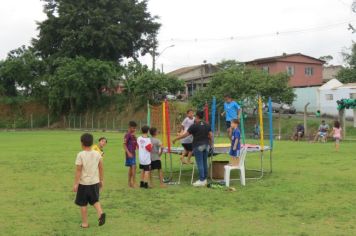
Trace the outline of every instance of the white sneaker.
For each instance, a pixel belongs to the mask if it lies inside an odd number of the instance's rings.
[[[198,180],[192,184],[194,185],[192,186],[197,187],[201,187],[206,186],[207,182],[206,180],[202,181]]]

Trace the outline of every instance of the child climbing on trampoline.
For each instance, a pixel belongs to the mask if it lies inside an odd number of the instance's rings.
[[[158,134],[157,128],[151,127],[149,131],[151,136],[152,151],[151,152],[151,175],[150,173],[151,181],[151,186],[153,186],[152,177],[152,171],[156,169],[157,170],[159,175],[160,185],[163,189],[165,186],[163,179],[163,174],[161,161],[161,157],[163,149],[163,146],[161,141],[157,138],[157,134]]]
[[[181,141],[182,147],[183,145],[184,151],[180,159],[183,164],[192,164],[191,157],[192,157],[193,147],[192,142],[193,144],[193,137],[194,136],[190,135],[187,137],[182,139]],[[182,135],[187,132],[191,125],[192,126],[194,123],[194,113],[192,109],[188,109],[186,113],[186,117],[183,121],[181,125],[181,133],[180,131],[179,135]],[[185,157],[187,157],[187,160],[185,160]]]
[[[239,164],[240,148],[241,150],[240,139],[240,131],[238,127],[240,122],[239,121],[238,119],[233,119],[231,122],[232,133],[231,138],[231,146],[229,154],[231,158],[230,165],[233,166],[238,166]]]

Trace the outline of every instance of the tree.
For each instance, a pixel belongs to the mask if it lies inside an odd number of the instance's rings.
[[[83,111],[100,107],[103,105],[102,101],[105,96],[110,95],[110,91],[113,87],[113,83],[120,76],[121,70],[114,63],[91,59],[87,59],[83,57],[78,57],[74,58],[60,58],[55,61],[56,67],[54,74],[50,76],[48,81],[49,85],[49,103],[51,110],[58,114],[69,113],[78,113]]]
[[[43,58],[54,57],[54,58],[63,57],[75,58],[77,56],[82,56],[86,58],[91,58],[109,61],[117,61],[124,57],[137,57],[139,53],[147,53],[152,44],[151,36],[156,34],[160,26],[156,21],[157,17],[151,15],[147,10],[147,1],[129,0],[104,0],[96,1],[78,0],[74,1],[70,0],[43,0],[47,3],[44,6],[44,11],[47,15],[47,19],[42,22],[38,23],[39,34],[37,39],[33,39],[34,48],[38,51]]]
[[[288,86],[289,76],[285,73],[275,75],[271,75],[261,70],[246,66],[236,61],[228,61],[228,63],[223,63],[222,67],[220,63],[220,69],[213,77],[207,88],[195,94],[192,99],[193,104],[197,106],[202,106],[207,101],[211,100],[211,96],[216,96],[218,100],[222,101],[225,94],[229,94],[236,99],[242,101],[251,101],[255,103],[258,95],[261,95],[265,100],[270,96],[274,101],[279,102],[292,103],[295,96],[292,88]]]
[[[184,89],[184,83],[180,80],[175,77],[160,73],[156,73],[152,71],[147,70],[140,74],[134,78],[134,83],[132,83],[134,86],[132,95],[135,97],[140,104],[139,105],[145,104],[148,99],[152,103],[156,103],[160,101],[167,94],[175,94],[180,91]]]
[[[356,81],[356,44],[354,43],[352,44],[351,53],[344,52],[343,54],[344,60],[345,61],[347,65],[346,67],[341,69],[336,76],[336,77],[340,82],[345,83],[355,83]]]
[[[33,50],[23,46],[19,48],[11,51],[10,51],[6,59],[0,63],[0,88],[2,86],[3,94],[7,96],[15,96],[19,95],[19,90],[22,90],[22,94],[26,96],[34,96],[38,95],[41,88],[41,81],[46,69],[44,62],[37,57],[33,51]]]
[[[323,65],[328,66],[330,62],[331,61],[333,60],[333,56],[329,55],[327,55],[319,57],[319,59],[325,61],[325,64]]]

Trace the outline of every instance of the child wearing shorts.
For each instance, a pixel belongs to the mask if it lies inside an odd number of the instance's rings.
[[[335,141],[335,148],[337,152],[339,149],[339,148],[341,137],[342,128],[340,127],[340,123],[339,121],[335,121],[334,124],[334,126],[332,130],[332,135]]]
[[[148,188],[148,184],[150,172],[151,164],[151,155],[150,153],[152,149],[151,139],[148,137],[149,127],[144,125],[141,129],[142,133],[142,137],[141,135],[137,140],[138,147],[139,151],[139,160],[141,172],[141,177],[140,188]]]
[[[130,121],[128,130],[124,137],[124,142],[123,146],[124,146],[126,160],[125,162],[125,166],[129,168],[128,171],[128,185],[131,189],[136,187],[135,175],[136,177],[136,157],[137,141],[135,135],[137,125],[135,121]]]
[[[231,158],[230,165],[234,166],[238,166],[239,164],[240,148],[241,150],[240,139],[240,131],[238,127],[239,125],[239,120],[237,119],[233,119],[231,122],[232,133],[231,138],[231,146],[229,154]]]
[[[163,189],[165,186],[163,178],[163,174],[161,162],[161,157],[163,149],[163,147],[162,143],[157,137],[157,133],[158,133],[156,128],[152,127],[149,131],[150,131],[152,148],[151,155],[151,172],[156,169],[158,170],[159,177],[160,181],[160,185]],[[151,174],[151,187],[152,185],[152,172]]]
[[[99,191],[103,186],[103,164],[101,155],[96,151],[90,149],[93,143],[93,135],[86,133],[81,136],[81,142],[83,151],[79,152],[75,161],[76,169],[73,191],[77,193],[76,195],[75,204],[80,205],[81,212],[82,222],[80,226],[83,228],[89,228],[87,210],[87,204],[93,205],[97,212],[98,218],[98,222],[99,226],[104,225],[106,216],[102,209],[101,205],[99,201]]]

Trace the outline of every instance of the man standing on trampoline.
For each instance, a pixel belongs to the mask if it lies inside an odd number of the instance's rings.
[[[220,114],[223,116],[225,115],[226,121],[226,127],[229,138],[231,141],[231,132],[232,134],[231,125],[231,121],[235,119],[240,119],[241,111],[241,109],[239,105],[232,99],[230,95],[226,94],[224,97],[225,101],[224,106],[224,112]]]
[[[199,180],[198,180],[192,184],[195,187],[207,186],[208,169],[208,165],[207,161],[209,149],[209,145],[212,146],[212,131],[210,126],[203,120],[204,116],[204,111],[197,111],[195,119],[194,124],[190,126],[187,132],[177,137],[173,141],[173,143],[178,140],[185,138],[192,134],[193,138],[193,151],[197,165],[199,174]]]

